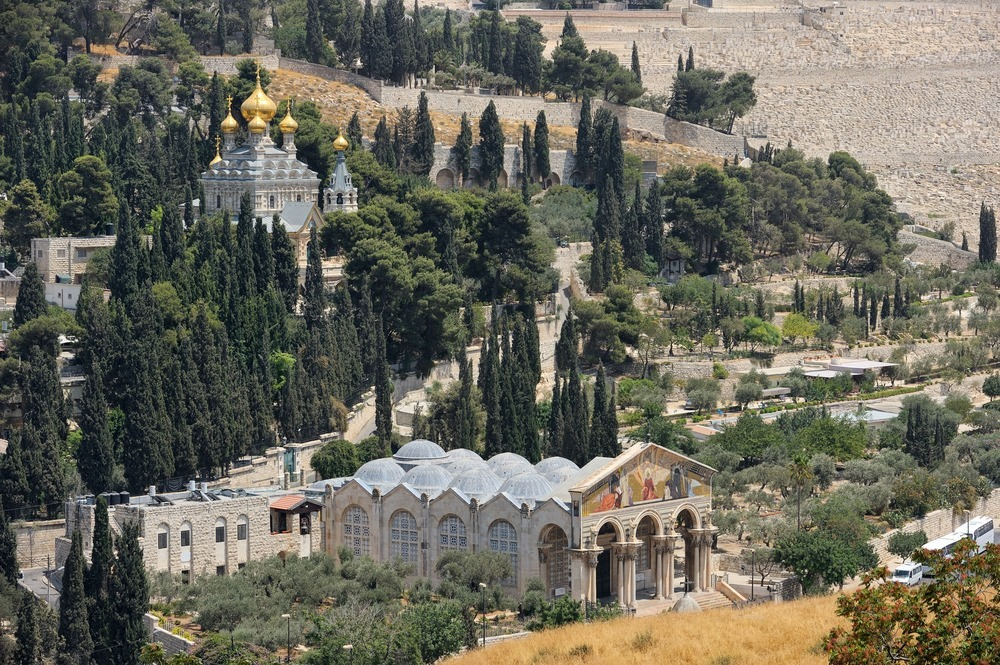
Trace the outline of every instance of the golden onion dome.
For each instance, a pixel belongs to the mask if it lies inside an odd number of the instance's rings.
[[[333,144],[334,150],[338,152],[342,152],[346,151],[349,147],[349,141],[341,133]]]
[[[209,168],[214,168],[216,164],[217,164],[223,161],[220,152],[220,141],[219,137],[216,137],[216,154],[214,158],[210,162]]]
[[[291,103],[289,100],[287,107],[286,115],[279,125],[280,131],[283,133],[294,133],[298,128],[298,124],[292,116],[291,109]]]
[[[267,124],[259,114],[252,117],[248,124],[249,131],[253,134],[263,134],[267,128]]]
[[[273,119],[277,112],[277,106],[273,100],[262,90],[260,79],[260,68],[258,64],[256,83],[256,87],[249,97],[241,104],[241,112],[245,120],[250,121],[255,115],[265,122],[269,122]]]
[[[232,103],[232,96],[227,96],[227,110],[228,112],[226,117],[221,124],[221,130],[225,133],[234,133],[238,131],[239,125],[231,113]]]

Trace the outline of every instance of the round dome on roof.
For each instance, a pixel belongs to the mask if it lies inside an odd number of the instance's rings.
[[[523,473],[534,472],[534,468],[526,460],[522,461],[511,460],[503,464],[492,466],[489,468],[499,477],[505,480],[509,478]]]
[[[579,469],[578,465],[565,457],[554,456],[543,459],[534,467],[537,472],[544,475],[551,471],[564,468],[572,468],[574,471]]]
[[[501,479],[486,467],[466,469],[454,477],[449,486],[473,498],[479,499],[496,494],[501,485]]]
[[[524,457],[515,453],[505,452],[493,456],[487,461],[491,468],[495,468],[506,465],[511,462],[523,462],[529,466],[533,466]]]
[[[551,483],[540,474],[533,470],[512,476],[501,485],[500,491],[507,494],[517,500],[530,500],[539,501],[549,496],[554,489]]]
[[[450,459],[443,465],[451,474],[456,475],[470,469],[484,469],[492,472],[486,462],[482,461],[481,459],[463,456],[455,459]]]
[[[429,465],[419,465],[414,467],[404,474],[400,482],[408,484],[415,489],[419,491],[438,490],[443,490],[447,488],[452,479],[451,474],[439,465],[427,464]]]
[[[578,469],[566,466],[550,470],[540,474],[555,486],[561,484],[578,473]]]
[[[446,452],[437,444],[431,441],[424,439],[416,439],[402,446],[393,456],[394,459],[405,461],[428,460],[435,460],[443,458],[447,456]]]
[[[474,451],[466,448],[455,448],[447,452],[449,458],[471,458],[482,460],[481,456]]]
[[[379,458],[368,462],[361,466],[355,473],[353,477],[371,486],[381,488],[396,485],[403,477],[405,472],[396,462],[388,458]]]

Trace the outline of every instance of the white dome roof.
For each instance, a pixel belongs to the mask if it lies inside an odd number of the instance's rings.
[[[534,467],[526,460],[517,461],[512,459],[503,464],[495,465],[491,465],[491,470],[499,477],[505,480],[513,476],[524,473],[534,472]]]
[[[565,466],[550,470],[541,474],[547,480],[555,486],[559,485],[577,474],[579,470],[573,467]]]
[[[357,470],[353,477],[381,490],[387,487],[395,486],[403,477],[406,472],[394,460],[387,458],[379,458],[366,463]]]
[[[529,500],[538,501],[543,500],[551,494],[554,488],[551,483],[532,469],[531,471],[515,475],[507,479],[500,487],[500,491],[519,501],[525,501]]]
[[[465,458],[482,460],[481,456],[474,451],[466,448],[455,448],[447,452],[447,456],[450,458],[455,459]]]
[[[484,469],[492,472],[488,464],[477,457],[466,457],[462,456],[454,459],[450,459],[442,465],[452,474],[456,475],[464,471],[471,469]]]
[[[447,453],[437,444],[431,441],[424,439],[416,439],[402,446],[393,456],[394,459],[402,461],[435,460],[446,457]]]
[[[449,486],[464,493],[468,496],[479,500],[497,493],[501,485],[502,480],[486,467],[466,469],[454,477]]]
[[[574,471],[579,470],[579,466],[567,458],[556,456],[543,459],[534,467],[537,472],[544,475],[551,471],[564,468],[572,468]]]
[[[415,466],[411,469],[401,478],[400,482],[405,483],[419,491],[443,490],[447,488],[452,479],[451,474],[441,466],[429,464]]]
[[[523,462],[529,466],[533,466],[523,456],[510,452],[504,452],[493,456],[487,461],[491,468],[496,468],[507,464],[511,462]]]

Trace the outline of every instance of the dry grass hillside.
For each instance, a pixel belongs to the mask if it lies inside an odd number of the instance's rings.
[[[361,89],[350,85],[281,69],[274,73],[267,93],[275,99],[294,98],[300,101],[307,99],[316,103],[321,109],[326,122],[345,128],[352,114],[358,110],[365,136],[371,137],[377,124],[382,116],[395,110],[385,108]],[[721,164],[721,158],[682,145],[650,141],[626,140],[626,149],[646,160],[657,160],[661,171],[675,164],[694,166],[703,163]],[[460,126],[460,116],[432,111],[436,140],[447,145],[455,142]],[[550,149],[567,149],[575,147],[576,127],[550,126]],[[502,124],[508,143],[521,142],[521,122],[502,120]],[[476,136],[476,118],[470,118],[473,123],[473,132]]]
[[[840,619],[835,616],[836,596],[831,595],[782,604],[771,604],[740,611],[716,610],[695,614],[664,614],[652,617],[618,620],[605,623],[577,624],[463,654],[447,661],[448,665],[573,665],[578,663],[590,665],[618,665],[629,662],[669,662],[676,665],[821,665],[827,662],[821,646],[823,638]]]

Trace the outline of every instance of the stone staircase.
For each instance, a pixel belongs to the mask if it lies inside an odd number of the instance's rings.
[[[708,591],[693,593],[689,594],[697,603],[702,610],[706,610],[722,608],[732,608],[733,604],[731,600],[721,593],[717,591]]]

